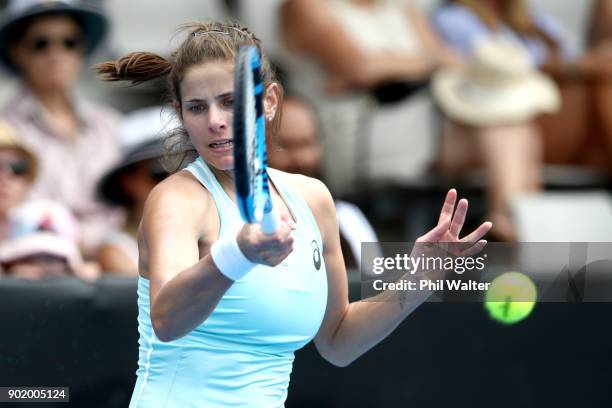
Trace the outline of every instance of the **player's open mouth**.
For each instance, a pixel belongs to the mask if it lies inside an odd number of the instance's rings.
[[[225,151],[225,150],[233,148],[233,141],[230,139],[226,139],[211,143],[208,146],[212,149],[218,151]]]

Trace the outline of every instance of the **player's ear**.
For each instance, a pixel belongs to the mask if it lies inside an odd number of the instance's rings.
[[[269,85],[266,88],[263,100],[264,108],[264,116],[266,121],[272,121],[276,115],[279,109],[279,105],[281,100],[282,94],[282,90],[279,84],[274,82]]]

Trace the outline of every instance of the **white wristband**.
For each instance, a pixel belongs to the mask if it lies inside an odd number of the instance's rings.
[[[250,261],[243,253],[239,247],[236,237],[232,234],[227,234],[211,246],[210,254],[215,264],[221,273],[230,279],[236,281],[242,278],[250,272],[257,264]]]

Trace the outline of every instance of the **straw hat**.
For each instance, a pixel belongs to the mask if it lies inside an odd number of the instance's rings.
[[[526,48],[499,38],[491,38],[478,43],[475,48],[472,62],[467,69],[442,69],[434,75],[432,86],[433,96],[444,113],[456,121],[470,125],[479,126],[518,123],[528,120],[541,113],[555,113],[560,107],[560,95],[557,87],[552,80],[538,71],[532,64]]]
[[[7,123],[3,121],[0,121],[0,149],[11,149],[19,151],[25,158],[28,163],[28,172],[27,177],[31,182],[36,178],[38,162],[34,154],[24,145],[19,142],[16,138],[12,127]]]
[[[108,19],[96,3],[100,1],[84,0],[10,0],[3,13],[0,23],[0,60],[11,72],[18,73],[17,67],[13,64],[10,54],[10,42],[15,29],[31,18],[49,15],[65,14],[73,16],[80,23],[85,43],[85,51],[87,55],[91,54],[105,36],[108,30]]]

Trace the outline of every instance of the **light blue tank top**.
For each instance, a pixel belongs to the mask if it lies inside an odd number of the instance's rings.
[[[215,309],[205,322],[185,336],[172,342],[163,343],[154,334],[150,320],[149,281],[141,276],[138,283],[138,301],[139,357],[136,383],[130,404],[130,408],[173,407],[181,408],[192,407],[284,407],[295,351],[310,341],[318,331],[325,312],[327,297],[326,269],[322,257],[322,242],[317,224],[306,202],[291,188],[272,172],[271,179],[297,220],[294,235],[294,250],[281,264],[273,268],[259,265],[241,280],[236,281],[224,295]],[[243,223],[238,208],[221,187],[216,178],[202,159],[198,159],[186,167],[213,196],[220,218],[220,235],[230,233]]]

